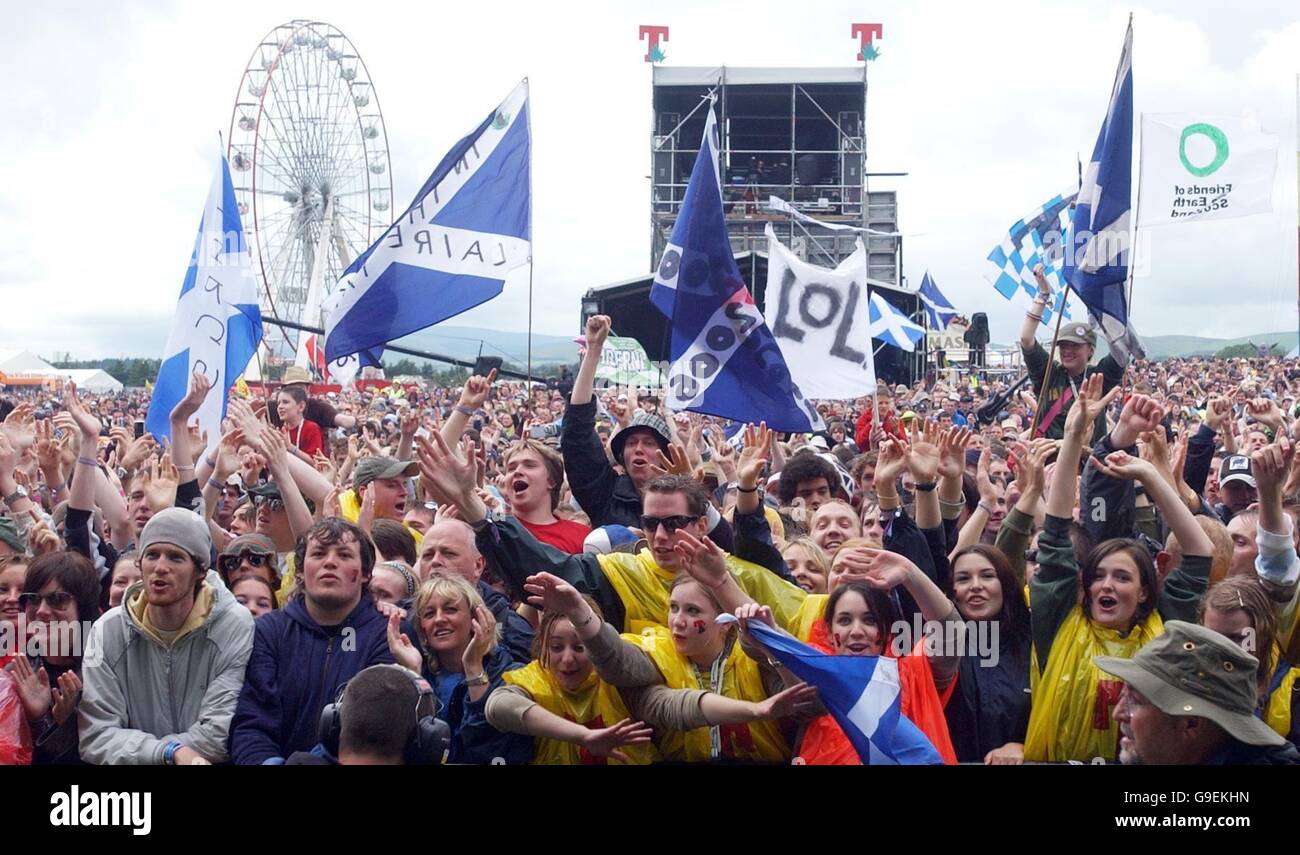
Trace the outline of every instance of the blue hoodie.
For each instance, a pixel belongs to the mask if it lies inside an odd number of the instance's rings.
[[[292,598],[284,608],[267,613],[255,622],[253,649],[230,730],[230,757],[237,765],[280,763],[294,751],[307,751],[317,744],[319,719],[324,705],[334,702],[343,686],[355,675],[371,665],[394,662],[387,643],[387,622],[368,593],[364,594],[356,607],[339,626],[322,627],[310,616],[301,597]]]

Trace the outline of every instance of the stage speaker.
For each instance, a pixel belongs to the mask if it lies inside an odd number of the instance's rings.
[[[970,327],[963,335],[964,341],[974,347],[981,347],[989,344],[990,336],[986,312],[972,314]]]
[[[500,370],[503,364],[503,359],[500,357],[491,357],[479,356],[476,360],[473,369],[473,374],[479,376],[486,376],[494,369]]]

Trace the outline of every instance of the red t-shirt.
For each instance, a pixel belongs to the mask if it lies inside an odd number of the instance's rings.
[[[313,456],[324,448],[321,428],[313,421],[304,419],[299,428],[283,428],[288,435],[288,440],[309,457]]]
[[[541,542],[554,547],[568,554],[582,554],[585,537],[591,532],[591,528],[573,521],[560,519],[551,524],[534,524],[516,517],[522,526]]]

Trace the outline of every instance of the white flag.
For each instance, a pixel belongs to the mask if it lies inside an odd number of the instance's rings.
[[[807,399],[848,400],[875,393],[876,382],[872,355],[865,247],[859,239],[857,250],[833,270],[809,264],[796,257],[777,239],[770,223],[766,228],[769,258],[765,320],[777,341],[795,384]]]
[[[1184,221],[1220,219],[1270,212],[1279,141],[1277,135],[1265,133],[1244,117],[1194,114],[1143,114],[1141,129],[1140,227]]]

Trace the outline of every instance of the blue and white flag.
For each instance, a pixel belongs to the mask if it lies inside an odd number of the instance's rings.
[[[938,288],[927,270],[923,277],[922,283],[918,293],[926,309],[930,328],[939,331],[946,329],[949,323],[957,314],[956,310]]]
[[[818,690],[818,698],[838,723],[864,764],[938,765],[943,763],[942,756],[924,732],[901,712],[902,690],[897,660],[888,657],[840,656],[826,654],[756,620],[750,620],[747,627],[756,640],[794,675]],[[735,616],[724,614],[717,618],[719,623],[735,622]]]
[[[335,289],[343,294],[321,304],[327,309],[325,355],[332,369],[341,358],[368,351],[372,356],[387,343],[450,318],[501,294],[508,273],[531,262],[530,154],[528,88],[526,79],[473,132],[461,139],[441,161],[405,211],[384,234],[349,266]]]
[[[1071,313],[1065,300],[1066,283],[1063,275],[1064,249],[1068,244],[1070,211],[1077,194],[1071,193],[1055,196],[1011,226],[1000,244],[989,253],[988,260],[992,266],[989,277],[995,289],[1008,301],[1023,293],[1031,300],[1037,293],[1037,284],[1032,271],[1040,262],[1044,267],[1044,275],[1053,292],[1053,306],[1067,305],[1063,314],[1069,319]],[[1052,310],[1049,306],[1043,310],[1043,324],[1049,323],[1053,319]]]
[[[688,410],[755,424],[763,420],[776,431],[801,432],[824,429],[822,418],[793,381],[781,351],[741,277],[732,253],[715,169],[699,166],[709,158],[701,156],[697,161],[673,235],[673,241],[666,250],[655,281],[661,299],[652,301],[672,321],[667,406],[675,411]],[[709,150],[708,138],[715,132],[710,117],[701,150]]]
[[[158,441],[170,437],[170,412],[188,392],[193,372],[203,373],[211,382],[211,389],[196,415],[201,429],[207,432],[211,444],[219,440],[230,387],[243,375],[263,335],[257,288],[227,162],[223,156],[210,188],[188,269],[180,291],[175,318],[163,355],[146,420],[146,428]]]
[[[1126,365],[1131,354],[1141,357],[1141,346],[1129,329],[1125,288],[1129,268],[1133,114],[1132,53],[1133,26],[1130,20],[1105,119],[1083,178],[1072,220],[1072,239],[1065,259],[1067,279],[1110,344],[1112,354],[1121,365]]]
[[[909,352],[914,351],[915,344],[926,335],[924,328],[912,321],[908,316],[888,302],[879,292],[872,291],[870,295],[870,324],[867,331],[871,337]]]
[[[700,150],[697,155],[671,238],[665,249],[653,281],[650,299],[663,315],[672,319],[674,300],[681,267],[680,263],[689,233],[695,227],[693,216],[711,216],[712,205],[698,198],[702,192],[715,193],[721,200],[721,181],[718,169],[719,153],[719,135],[711,103],[707,112]]]

